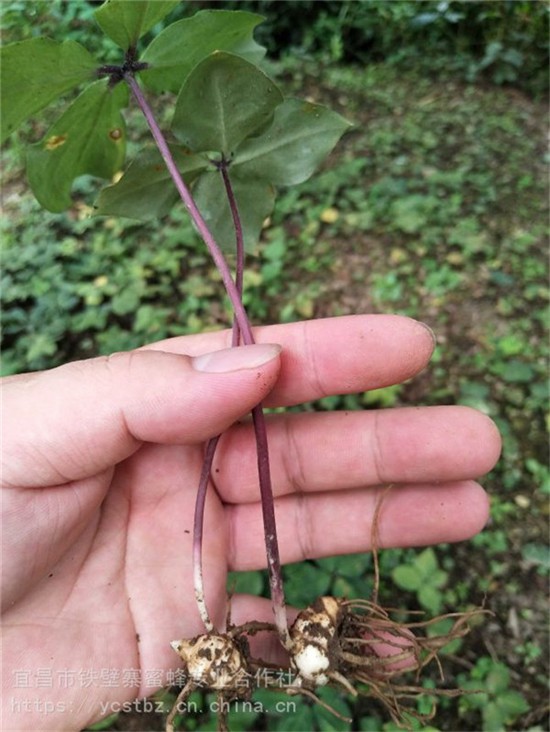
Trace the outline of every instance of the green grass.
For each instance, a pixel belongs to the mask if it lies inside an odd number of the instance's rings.
[[[246,278],[245,302],[254,322],[286,321],[358,312],[399,312],[424,320],[435,330],[439,342],[429,369],[409,383],[368,394],[328,398],[305,409],[357,409],[416,404],[461,403],[478,408],[496,420],[504,439],[503,459],[484,483],[493,497],[492,524],[472,542],[435,548],[428,558],[439,574],[429,601],[403,579],[403,567],[423,567],[422,550],[394,550],[381,553],[382,601],[415,609],[436,606],[444,612],[483,603],[496,614],[456,648],[443,660],[448,682],[483,689],[488,699],[442,700],[432,729],[451,730],[543,729],[548,665],[544,635],[548,573],[547,510],[550,483],[546,447],[546,326],[548,311],[546,236],[547,189],[543,155],[544,108],[514,91],[463,85],[451,79],[434,82],[411,69],[407,73],[384,66],[322,68],[311,61],[297,68],[290,60],[273,67],[287,88],[330,103],[357,123],[324,170],[308,183],[282,194]],[[227,326],[229,314],[217,275],[181,210],[157,226],[90,218],[96,183],[83,179],[71,211],[61,216],[43,213],[26,190],[16,141],[3,152],[5,217],[2,226],[3,372],[48,368],[65,361],[128,348],[168,336]],[[367,596],[372,590],[372,561],[368,555],[314,561],[286,568],[288,601],[303,604],[320,592]],[[292,729],[350,729],[321,709],[298,700]],[[336,701],[354,714],[353,730],[394,730],[377,705]],[[273,714],[235,712],[234,729],[290,730],[289,719]],[[263,573],[236,578],[238,590],[267,591]],[[213,729],[212,718],[186,719],[185,729]],[[111,729],[126,729],[123,714]]]

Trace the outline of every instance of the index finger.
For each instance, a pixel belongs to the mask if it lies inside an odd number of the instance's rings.
[[[257,327],[253,330],[257,342],[280,344],[283,348],[281,368],[279,379],[265,402],[265,406],[288,406],[330,395],[353,393],[400,383],[421,371],[429,361],[435,344],[433,332],[423,323],[404,316],[374,314],[370,315],[355,315]],[[193,356],[230,346],[231,330],[224,330],[174,338],[147,345],[146,349],[167,351]]]

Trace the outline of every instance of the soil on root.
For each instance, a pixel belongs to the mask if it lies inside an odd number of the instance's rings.
[[[479,609],[468,612],[447,614],[428,620],[403,621],[392,617],[394,611],[367,600],[350,600],[332,597],[322,597],[299,613],[290,630],[291,643],[289,667],[276,666],[250,656],[248,637],[255,632],[269,630],[276,634],[275,625],[255,623],[232,627],[225,633],[208,633],[189,640],[175,641],[172,645],[184,662],[184,669],[187,679],[167,719],[166,732],[174,732],[176,714],[190,694],[196,690],[215,692],[218,702],[218,731],[227,731],[227,709],[233,700],[250,700],[256,688],[267,688],[293,696],[302,695],[329,709],[335,716],[350,722],[320,699],[317,693],[320,688],[329,685],[346,694],[375,698],[381,702],[394,722],[403,729],[412,729],[409,719],[414,718],[424,723],[435,714],[435,702],[429,714],[417,713],[415,702],[426,691],[420,681],[422,670],[430,663],[438,664],[442,681],[444,676],[438,659],[438,651],[454,639],[463,637],[469,630],[469,621],[487,611]],[[425,633],[427,628],[445,618],[451,618],[454,622],[448,634],[431,636]],[[437,688],[429,691],[432,696],[458,696],[466,692],[460,689]],[[280,679],[287,677],[288,683],[281,685]],[[268,679],[277,679],[271,687]]]

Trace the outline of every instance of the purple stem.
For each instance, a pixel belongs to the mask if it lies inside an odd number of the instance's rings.
[[[193,535],[193,571],[195,596],[200,614],[206,629],[209,633],[214,630],[214,625],[208,612],[205,597],[202,566],[202,544],[206,496],[211,473],[212,465],[220,434],[207,442],[195,505]]]
[[[242,225],[236,201],[228,172],[226,159],[222,159],[219,167],[228,200],[236,235],[236,262],[235,285],[242,298],[243,289],[244,267],[244,238]]]
[[[195,505],[193,537],[193,564],[194,586],[195,595],[200,614],[207,631],[214,631],[214,626],[207,608],[204,587],[204,577],[202,559],[202,543],[206,497],[211,475],[212,465],[221,434],[208,440],[205,451]],[[236,239],[236,251],[235,284],[240,297],[242,298],[244,269],[244,240],[240,219],[238,215],[234,220]],[[232,330],[232,347],[238,347],[240,340],[240,330],[237,320],[234,319]],[[227,172],[224,163],[219,167],[225,184]],[[231,187],[226,185],[226,189],[229,200],[234,199]]]
[[[268,443],[265,418],[261,405],[257,405],[252,411],[257,449],[258,469],[267,558],[270,586],[275,623],[283,643],[288,649],[290,641],[288,634],[283,585],[275,515],[269,458]],[[226,161],[222,160],[220,169],[235,228],[237,245],[237,264],[236,281],[242,292],[242,283],[244,267],[244,245],[242,225],[238,208],[228,171]]]
[[[151,109],[134,76],[128,73],[125,78],[148,124],[154,139],[179,194],[202,238],[219,272],[235,313],[235,319],[245,345],[253,344],[254,340],[251,327],[236,284],[233,280],[229,267],[219,247],[215,241],[178,170],[167,143],[155,119]],[[275,623],[282,643],[286,648],[290,646],[282,580],[269,461],[266,426],[261,404],[252,410],[253,422],[256,436],[258,460],[258,467],[269,577]],[[236,203],[228,175],[223,180],[227,187],[229,203],[238,237],[240,233],[242,247],[242,229]],[[202,520],[198,539],[194,551],[199,553],[202,543]],[[208,478],[205,482],[202,510],[203,514]],[[207,468],[205,459],[203,474]],[[195,522],[199,521],[195,513]],[[210,462],[213,458],[214,445]]]
[[[146,119],[156,144],[182,200],[206,245],[211,256],[222,278],[223,283],[231,302],[242,336],[244,344],[249,345],[254,343],[252,332],[247,315],[227,263],[219,247],[215,241],[178,170],[168,145],[155,119],[151,109],[136,80],[132,75],[128,74],[124,77]]]
[[[193,532],[193,562],[194,592],[201,617],[207,631],[214,631],[214,626],[207,608],[204,587],[204,580],[202,560],[202,543],[206,497],[211,475],[212,465],[219,440],[222,435],[217,435],[209,440],[205,450],[195,505]],[[236,320],[234,320],[232,331],[232,347],[238,347],[240,338],[240,329]],[[242,289],[238,289],[241,294]],[[242,281],[240,287],[242,288]]]

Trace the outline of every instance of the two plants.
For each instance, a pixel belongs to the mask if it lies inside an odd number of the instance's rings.
[[[152,218],[163,216],[181,199],[217,267],[234,313],[232,346],[253,344],[253,334],[243,302],[245,252],[256,244],[264,221],[273,208],[276,187],[296,184],[308,179],[350,125],[341,116],[309,101],[285,99],[274,82],[257,65],[264,53],[251,34],[261,18],[244,12],[205,11],[165,27],[141,53],[139,41],[176,6],[177,2],[127,2],[108,0],[94,15],[103,30],[123,52],[123,62],[99,64],[76,40],[59,44],[41,37],[9,46],[3,50],[2,89],[5,113],[2,122],[2,139],[59,96],[87,85],[40,141],[28,148],[27,163],[28,180],[39,202],[54,213],[71,206],[71,186],[83,174],[111,180],[125,164],[126,126],[123,110],[132,99],[143,115],[156,146],[133,160],[120,180],[104,189],[97,200],[97,214]],[[367,693],[382,700],[396,723],[402,719],[402,700],[413,698],[423,690],[417,685],[394,681],[406,670],[419,670],[436,658],[437,650],[466,632],[470,614],[449,616],[452,626],[444,635],[420,634],[431,627],[431,621],[402,622],[377,603],[376,596],[371,600],[320,597],[303,610],[289,628],[286,614],[271,483],[266,428],[261,404],[253,410],[269,577],[274,621],[219,628],[212,623],[203,587],[201,547],[206,497],[218,436],[206,446],[196,505],[193,548],[195,597],[206,631],[196,638],[171,641],[185,665],[187,680],[166,723],[171,731],[179,704],[195,689],[205,687],[217,693],[221,701],[251,698],[258,674],[268,665],[250,655],[247,637],[262,630],[276,633],[289,656],[291,672],[284,691],[323,702],[318,690],[328,685],[350,694]],[[176,96],[169,137],[163,132],[143,87],[148,91]],[[234,266],[231,270],[224,251],[233,251]]]

